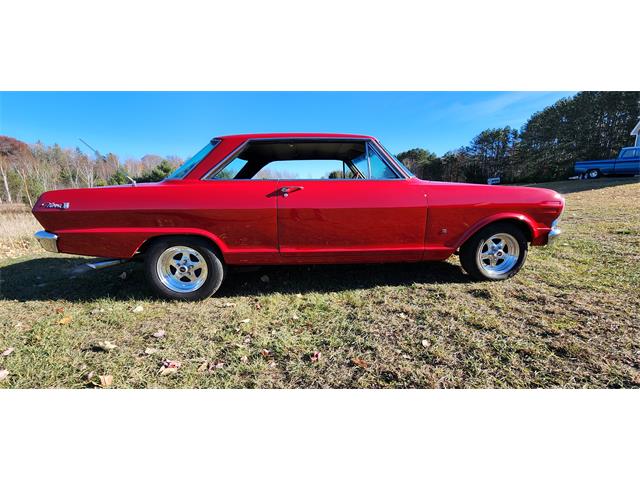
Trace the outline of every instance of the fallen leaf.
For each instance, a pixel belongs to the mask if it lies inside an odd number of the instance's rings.
[[[118,347],[117,346],[117,345],[109,341],[100,341],[94,346],[97,347],[97,348],[106,352],[113,350]]]
[[[242,356],[240,359],[241,362],[244,363],[248,363],[248,357],[246,356]]]
[[[168,368],[176,368],[176,369],[180,368],[181,364],[179,361],[169,360],[164,360],[163,363],[163,367]]]
[[[95,373],[96,372],[93,371],[89,372],[86,376],[86,378],[89,382],[94,377]]]
[[[271,354],[271,352],[267,349],[262,349],[261,354],[264,358],[268,358]]]
[[[407,315],[403,313],[399,313],[398,316],[399,318],[403,319],[407,319],[408,317]]]
[[[113,381],[113,376],[111,375],[100,375],[99,378],[101,387],[106,388],[110,387],[112,385]]]
[[[261,310],[262,307],[260,303],[258,301],[255,305],[256,310]]]
[[[106,311],[102,308],[96,308],[92,310],[91,309],[90,314],[94,315],[102,313],[103,313]]]
[[[209,365],[208,362],[205,362],[199,366],[197,370],[199,372],[203,372],[207,370]]]
[[[8,376],[9,375],[9,371],[5,369],[1,369],[3,370],[0,370],[0,381],[1,381],[5,380]]]
[[[294,320],[298,320],[299,318],[299,317],[295,312],[292,316],[293,321]]]
[[[146,349],[145,347],[144,353],[147,355],[151,355],[155,354],[158,350],[155,348],[147,347]]]
[[[11,347],[2,352],[2,356],[8,356],[15,350],[13,349],[15,348]]]
[[[119,278],[123,280],[125,280],[127,277],[127,273],[123,271],[120,275],[118,275]]]
[[[181,365],[181,363],[177,361],[171,360],[165,360],[162,362],[162,366],[159,371],[160,375],[169,375],[177,372]]]
[[[56,313],[61,314],[64,312],[64,307],[57,307],[55,310]]]
[[[250,321],[250,319],[248,318],[246,318],[242,320],[242,323],[249,323]]]
[[[421,342],[422,346],[424,347],[428,347],[430,345],[430,341],[426,339],[423,339]]]
[[[215,368],[218,369],[222,369],[224,366],[225,365],[224,362],[219,362],[215,364]]]
[[[298,293],[297,295],[296,293],[296,298],[302,298],[303,297],[302,294]]]
[[[275,361],[271,361],[269,364],[270,369],[271,368],[275,368],[277,365]]]
[[[230,302],[225,302],[223,305],[223,307],[229,308],[237,306],[236,305],[236,303]]]
[[[352,363],[357,366],[364,369],[368,368],[368,363],[364,360],[358,357],[356,357],[352,359]]]
[[[321,352],[317,351],[314,351],[310,356],[310,361],[313,363],[315,363],[319,361],[321,357]]]
[[[144,311],[144,310],[143,306],[139,305],[138,305],[132,309],[132,312],[135,313],[139,313]]]
[[[62,325],[66,325],[70,323],[71,323],[72,319],[71,317],[67,316],[65,317],[64,317],[58,321],[58,324]]]
[[[152,336],[159,339],[164,337],[166,333],[165,331],[161,329],[153,333]]]
[[[267,283],[271,280],[270,279],[268,275],[264,275],[260,277],[260,279],[263,283]]]

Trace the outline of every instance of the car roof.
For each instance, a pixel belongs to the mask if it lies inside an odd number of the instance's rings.
[[[339,139],[352,139],[375,140],[375,137],[365,135],[336,133],[320,133],[299,132],[295,133],[266,133],[244,134],[225,135],[213,137],[216,139],[229,139],[243,141],[254,139],[276,139],[299,138]]]

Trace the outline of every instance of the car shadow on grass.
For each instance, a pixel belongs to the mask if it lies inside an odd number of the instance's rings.
[[[445,262],[427,263],[356,265],[273,266],[257,268],[231,268],[222,286],[216,295],[224,297],[238,297],[274,294],[323,293],[388,286],[409,286],[413,284],[438,284],[467,283],[471,281],[456,264]],[[0,299],[24,301],[35,300],[51,300],[89,301],[105,298],[117,300],[148,300],[156,297],[146,284],[141,263],[133,262],[97,271],[92,270],[84,265],[89,259],[68,257],[62,258],[45,257],[16,262],[0,268]]]

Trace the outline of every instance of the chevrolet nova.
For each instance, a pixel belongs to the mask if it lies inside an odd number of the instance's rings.
[[[114,258],[103,265],[131,259],[143,259],[148,282],[159,295],[172,299],[195,300],[210,296],[221,286],[228,265],[409,262],[441,261],[458,252],[463,269],[472,277],[482,280],[504,280],[516,274],[525,262],[528,245],[542,246],[561,233],[556,224],[565,204],[560,194],[547,189],[435,182],[417,179],[372,136],[304,133],[219,136],[161,183],[50,191],[40,196],[32,212],[45,229],[35,234],[46,251]]]

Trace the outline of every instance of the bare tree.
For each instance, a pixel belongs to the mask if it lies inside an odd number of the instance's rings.
[[[12,199],[11,192],[9,187],[8,178],[8,173],[10,166],[9,160],[6,155],[0,154],[0,176],[2,177],[6,200],[8,203],[12,203]],[[2,197],[0,197],[0,202],[2,202]]]

